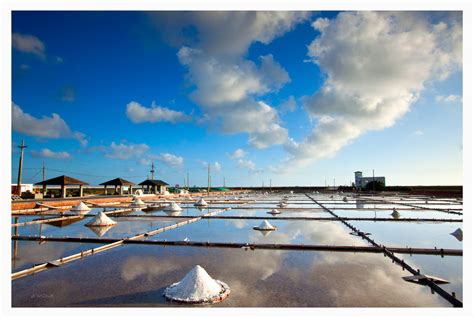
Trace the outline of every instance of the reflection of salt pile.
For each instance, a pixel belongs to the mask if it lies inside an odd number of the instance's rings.
[[[399,212],[395,209],[393,209],[393,212],[391,214],[392,217],[396,219],[397,219],[401,216]]]
[[[273,226],[266,220],[264,220],[259,226],[255,227],[253,227],[254,230],[265,231],[273,231],[277,229],[277,228]]]
[[[87,227],[92,231],[99,237],[101,237],[113,227],[114,226],[89,226],[91,227]]]
[[[463,232],[461,228],[458,228],[457,230],[450,234],[452,235],[459,241],[463,241]]]
[[[177,212],[182,211],[182,208],[175,202],[171,202],[169,205],[164,208],[164,211],[167,212]]]
[[[193,206],[198,206],[203,207],[201,206],[206,206],[209,204],[202,198],[201,198],[193,204],[195,205]]]
[[[276,209],[273,209],[269,212],[266,213],[273,215],[281,214],[281,213],[280,211]]]
[[[173,284],[166,288],[163,295],[169,300],[178,302],[189,303],[214,303],[222,301],[230,294],[230,289],[228,285],[218,280],[214,280],[201,266],[196,265],[181,281]]]
[[[71,208],[71,211],[75,212],[86,213],[90,211],[91,209],[85,204],[81,201],[80,203],[76,205]]]
[[[131,203],[130,206],[135,207],[142,207],[147,205],[140,199],[135,197]]]
[[[111,219],[103,212],[99,212],[91,221],[86,224],[86,226],[96,227],[97,226],[104,227],[111,226],[116,224],[116,222]]]

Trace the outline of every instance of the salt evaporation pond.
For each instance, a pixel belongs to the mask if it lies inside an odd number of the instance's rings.
[[[430,293],[429,289],[418,285],[403,282],[401,277],[407,274],[386,258],[371,254],[331,253],[263,250],[247,251],[239,249],[221,249],[182,247],[136,246],[125,246],[57,268],[14,281],[12,286],[13,306],[73,306],[77,307],[108,306],[184,306],[166,301],[162,295],[165,288],[180,279],[196,264],[200,264],[215,277],[224,279],[233,291],[227,300],[212,306],[247,307],[362,307],[371,306],[406,307],[424,306],[428,307],[449,306],[444,299]],[[30,297],[33,295],[47,295],[44,297]]]
[[[149,245],[125,245],[12,281],[12,303],[14,307],[59,306],[89,307],[96,306],[189,306],[166,301],[162,293],[167,286],[182,279],[191,268],[200,264],[215,278],[226,282],[233,291],[225,301],[210,306],[256,307],[451,307],[449,303],[426,287],[406,282],[401,277],[411,275],[382,254],[360,253],[247,249],[239,248],[185,247]],[[318,245],[370,246],[368,242],[350,234],[351,230],[338,221],[281,220],[277,217],[334,217],[305,195],[284,193],[238,197],[237,201],[245,204],[240,207],[238,202],[216,203],[211,201],[235,200],[235,196],[204,198],[210,205],[202,210],[193,206],[195,199],[179,204],[183,209],[179,215],[191,217],[206,214],[222,207],[234,207],[217,216],[266,217],[278,230],[267,233],[253,230],[263,219],[204,219],[149,237],[145,240],[188,241],[226,243],[268,243]],[[446,199],[427,199],[420,197],[373,197],[392,202],[385,203],[356,199],[347,194],[313,194],[308,194],[338,215],[345,217],[368,217],[391,218],[392,208],[397,206],[402,218],[435,218],[462,219],[462,215],[449,214],[440,211],[411,209],[403,204],[412,204],[429,209],[440,206],[444,209],[462,208],[458,201]],[[462,249],[462,243],[449,234],[462,227],[462,222],[348,221],[364,232],[369,232],[376,242],[388,246]],[[120,239],[188,220],[184,218],[171,218],[162,210],[146,212],[138,210],[112,218],[117,224],[98,234],[84,225],[93,218],[88,216],[60,228],[45,223],[12,228],[12,234],[34,236],[43,235],[49,237],[99,237]],[[12,272],[101,246],[103,244],[26,241],[12,241],[12,248],[17,256],[12,259]],[[462,299],[462,257],[456,256],[414,255],[396,254],[415,268],[420,268],[424,274],[438,276],[450,282],[442,288]],[[55,217],[35,215],[12,217],[12,223]],[[283,213],[273,217],[267,213],[285,198],[289,209],[277,208]],[[93,209],[87,214],[92,215],[104,209]],[[381,207],[385,210],[366,210]]]

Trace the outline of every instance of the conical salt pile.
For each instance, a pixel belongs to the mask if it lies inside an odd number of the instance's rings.
[[[281,212],[280,211],[276,209],[272,209],[270,212],[266,212],[269,214],[276,215],[277,214],[281,214]]]
[[[347,197],[343,197],[343,201],[345,202],[349,202],[348,201]]]
[[[206,206],[209,204],[202,198],[199,199],[199,200],[194,203],[194,206]]]
[[[228,285],[218,280],[214,280],[201,266],[196,265],[181,281],[173,284],[166,288],[163,295],[169,300],[186,303],[214,303],[222,301],[230,294],[230,289]]]
[[[392,217],[396,219],[397,219],[401,216],[399,212],[395,209],[393,209],[393,212],[391,214]]]
[[[81,201],[80,203],[76,205],[71,208],[71,211],[80,212],[89,212],[91,209],[85,204]]]
[[[287,204],[283,202],[280,202],[278,205],[278,207],[283,208],[287,206]]]
[[[450,234],[452,235],[459,241],[463,241],[463,232],[461,228],[458,228],[457,230]]]
[[[165,211],[171,212],[182,211],[182,208],[175,202],[171,202],[169,205],[164,208],[164,212]]]
[[[111,226],[116,224],[116,222],[111,219],[103,212],[99,212],[91,221],[86,224],[86,226]]]
[[[132,201],[130,206],[135,207],[141,207],[147,205],[142,200],[138,198],[134,198],[133,201]]]
[[[271,231],[276,230],[276,227],[272,226],[267,220],[265,220],[257,227],[252,228],[256,230],[267,231]]]

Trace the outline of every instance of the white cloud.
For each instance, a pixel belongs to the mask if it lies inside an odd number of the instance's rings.
[[[60,159],[67,159],[71,158],[71,155],[67,152],[54,152],[47,148],[44,148],[39,151],[33,150],[31,150],[31,155],[34,157],[41,158]]]
[[[255,164],[252,160],[240,159],[239,159],[237,163],[238,167],[240,168],[249,169],[247,170],[252,171],[256,169],[256,165]]]
[[[243,150],[243,149],[239,148],[237,149],[233,152],[230,154],[227,155],[232,159],[242,158],[246,156],[247,153]]]
[[[217,125],[223,132],[232,134],[245,132],[249,134],[249,142],[253,147],[261,148],[284,143],[287,138],[287,130],[280,125],[278,114],[271,106],[257,100],[262,96],[278,90],[291,80],[288,73],[271,55],[260,56],[258,63],[245,59],[244,55],[253,42],[270,43],[274,38],[283,34],[308,17],[308,13],[302,12],[202,12],[190,13],[176,20],[163,18],[167,14],[159,13],[155,15],[164,22],[162,30],[168,30],[170,22],[174,27],[174,32],[180,32],[182,27],[192,25],[197,30],[199,42],[177,36],[173,39],[182,45],[178,53],[179,60],[188,70],[187,79],[196,87],[190,96],[199,104],[203,112],[206,123]]]
[[[202,161],[204,160],[197,159],[197,161],[201,166],[204,169],[208,169],[208,168],[210,164],[211,173],[214,172],[220,172],[222,168],[220,163],[216,161],[213,163],[209,163],[206,161]]]
[[[413,135],[418,136],[423,136],[424,134],[424,132],[420,130],[417,130],[413,132]]]
[[[148,122],[152,123],[159,122],[169,122],[174,123],[179,122],[190,121],[192,117],[184,113],[163,107],[157,106],[154,101],[150,108],[143,106],[137,102],[133,101],[128,103],[126,107],[126,113],[128,118],[134,123],[141,123]]]
[[[319,91],[304,100],[304,104],[312,119],[317,123],[312,133],[299,143],[290,140],[286,147],[292,156],[293,163],[306,164],[319,159],[331,157],[340,149],[367,131],[383,129],[391,126],[409,110],[412,103],[416,101],[426,82],[434,80],[443,80],[453,71],[459,69],[462,62],[462,33],[461,14],[457,13],[443,17],[443,22],[432,22],[429,14],[405,12],[363,12],[341,12],[334,20],[318,19],[313,25],[321,33],[308,48],[308,54],[327,76],[327,80]]]
[[[44,116],[41,118],[36,118],[29,114],[24,112],[21,107],[12,102],[12,129],[17,132],[23,134],[36,137],[56,139],[61,138],[69,138],[78,140],[82,146],[86,146],[88,142],[84,133],[72,131],[65,121],[57,114],[53,113],[50,117]]]
[[[112,142],[110,146],[105,149],[105,156],[108,158],[124,160],[135,158],[139,157],[145,154],[149,150],[149,146],[145,144],[132,144],[118,143]]]
[[[284,113],[289,112],[293,112],[296,110],[297,104],[295,99],[293,95],[292,95],[288,97],[288,99],[282,102],[279,107],[282,112]]]
[[[458,95],[454,95],[453,94],[449,95],[437,95],[435,98],[436,102],[441,103],[453,103],[462,102],[462,96]]]
[[[184,162],[184,158],[180,156],[177,156],[172,154],[166,153],[162,153],[156,157],[157,159],[168,166],[173,168],[177,168],[182,167]]]
[[[12,33],[12,47],[17,50],[21,52],[34,54],[41,58],[45,58],[45,46],[43,42],[36,37],[31,35],[27,35],[18,33]]]

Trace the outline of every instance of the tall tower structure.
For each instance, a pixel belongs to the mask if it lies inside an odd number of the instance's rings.
[[[17,147],[21,149],[20,151],[19,166],[17,184],[17,195],[21,195],[21,188],[22,172],[23,164],[24,148],[27,148],[24,143],[24,139],[22,139],[22,144],[19,146]]]
[[[154,166],[154,162],[152,162],[152,166],[150,171],[151,175],[151,179],[154,180],[154,175],[155,171]]]
[[[362,187],[362,183],[363,173],[360,171],[356,171],[355,173],[354,171],[355,179],[355,185],[357,189],[361,189]]]

